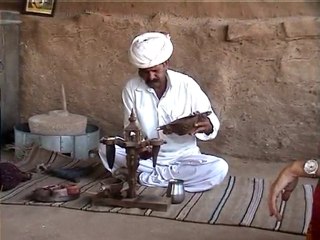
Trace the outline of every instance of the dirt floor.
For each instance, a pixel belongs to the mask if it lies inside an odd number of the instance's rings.
[[[110,239],[114,240],[133,239],[145,239],[150,238],[156,240],[170,239],[175,240],[181,239],[185,240],[192,239],[211,239],[224,240],[230,240],[234,239],[241,240],[253,239],[266,240],[272,239],[291,240],[299,240],[306,239],[302,236],[298,235],[287,234],[244,227],[219,226],[215,225],[211,226],[205,224],[189,223],[175,221],[155,218],[107,213],[96,213],[57,208],[29,206],[0,205],[1,219],[1,240],[43,240],[47,239],[54,240],[66,240]],[[241,176],[258,176],[270,179],[274,178],[278,171],[283,167],[285,163],[279,163],[261,162],[242,160],[228,157],[228,162],[230,166],[230,174]],[[13,158],[11,154],[2,152],[1,161]]]
[[[213,239],[220,240],[246,240],[250,239],[265,240],[277,239],[286,240],[301,240],[305,237],[295,235],[278,233],[274,232],[242,227],[216,226],[211,226],[203,224],[188,223],[147,217],[139,217],[108,213],[100,214],[96,213],[55,208],[16,206],[5,206],[1,205],[1,219],[2,223],[1,236],[1,240],[44,240],[48,239],[53,240],[81,240],[96,239],[119,240],[131,240],[145,239],[162,240],[166,239],[175,240]]]

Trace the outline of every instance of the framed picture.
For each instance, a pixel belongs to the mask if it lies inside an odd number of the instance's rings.
[[[54,14],[55,6],[56,4],[56,0],[26,0],[25,8],[24,13],[29,14],[33,14],[45,16],[53,16]]]

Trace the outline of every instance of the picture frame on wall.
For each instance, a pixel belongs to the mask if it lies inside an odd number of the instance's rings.
[[[46,16],[53,16],[54,14],[55,7],[56,3],[57,0],[26,0],[24,12],[26,14],[32,14]]]

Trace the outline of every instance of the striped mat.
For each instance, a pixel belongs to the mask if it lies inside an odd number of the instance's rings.
[[[227,176],[223,182],[212,190],[199,193],[187,193],[183,203],[175,205],[171,205],[166,212],[160,212],[147,209],[112,207],[91,205],[91,194],[97,192],[100,186],[100,182],[108,176],[102,165],[98,165],[93,173],[89,176],[81,179],[78,185],[81,189],[81,194],[78,199],[64,203],[60,202],[54,203],[40,203],[29,200],[30,194],[34,189],[47,185],[64,183],[68,182],[61,179],[37,173],[34,174],[32,180],[22,183],[12,190],[4,192],[0,192],[0,204],[31,205],[48,206],[82,210],[86,211],[138,215],[163,218],[181,221],[208,224],[214,224],[238,226],[252,227],[262,229],[296,234],[305,235],[307,230],[310,219],[312,207],[312,197],[314,186],[307,184],[300,184],[294,192],[288,202],[279,202],[279,206],[284,217],[282,221],[276,221],[275,218],[269,216],[267,205],[267,197],[270,186],[270,182],[264,180],[259,178],[249,178],[233,176]],[[32,171],[38,163],[49,163],[54,167],[67,166],[65,167],[78,166],[88,164],[88,161],[77,161],[63,155],[36,147],[34,147],[28,154],[25,159],[17,164],[23,171]],[[137,194],[151,194],[161,196],[165,196],[166,189],[138,186]],[[90,161],[100,161],[97,159],[91,159]]]

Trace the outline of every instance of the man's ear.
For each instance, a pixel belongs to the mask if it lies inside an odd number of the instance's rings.
[[[169,60],[168,60],[163,63],[163,67],[166,69],[168,69],[169,64]]]

